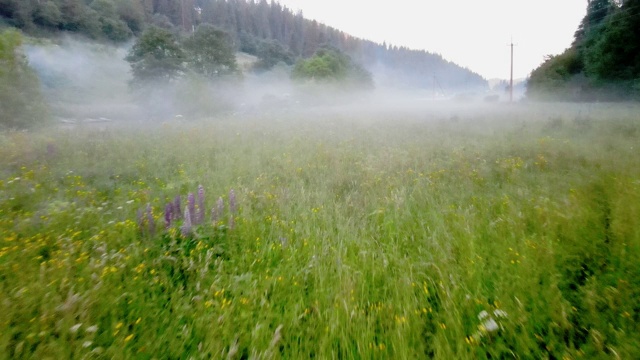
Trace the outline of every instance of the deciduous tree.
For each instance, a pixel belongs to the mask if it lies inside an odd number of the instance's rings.
[[[184,52],[173,34],[167,30],[156,27],[149,27],[141,36],[132,48],[126,59],[131,65],[134,83],[140,85],[154,81],[169,82],[178,78],[184,71],[183,62],[185,58]]]

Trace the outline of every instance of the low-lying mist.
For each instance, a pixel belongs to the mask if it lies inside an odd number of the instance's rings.
[[[339,114],[343,116],[360,115],[384,115],[390,119],[405,114],[417,114],[427,119],[454,120],[471,115],[477,118],[496,111],[506,114],[515,111],[513,104],[497,101],[474,89],[455,95],[433,90],[403,87],[396,84],[392,87],[382,87],[378,83],[373,90],[347,89],[337,84],[302,83],[291,81],[289,67],[278,65],[269,71],[258,73],[248,70],[239,75],[210,81],[189,75],[171,83],[156,83],[142,87],[131,86],[132,77],[129,64],[125,59],[131,45],[115,46],[89,42],[65,36],[57,41],[26,45],[25,50],[29,62],[39,75],[45,95],[57,120],[64,123],[105,121],[140,122],[158,122],[212,118],[224,116],[237,118],[286,114],[301,117],[308,115]],[[532,113],[553,112],[553,106],[519,103],[520,110]],[[576,105],[572,111],[575,116],[588,112],[588,105]],[[374,79],[383,79],[390,75],[384,72],[374,73]],[[250,61],[242,67],[251,69]]]

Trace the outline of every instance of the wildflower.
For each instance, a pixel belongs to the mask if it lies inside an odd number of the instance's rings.
[[[80,323],[74,325],[68,330],[72,333],[77,333],[80,328],[82,324]]]
[[[168,230],[171,226],[172,221],[174,217],[173,211],[174,212],[173,208],[173,204],[171,202],[167,204],[166,203],[164,216],[165,222],[165,226]]]
[[[493,318],[490,318],[485,321],[484,322],[481,326],[485,331],[490,333],[495,331],[499,329],[499,325],[498,324]]]
[[[189,207],[185,207],[184,218],[184,222],[182,227],[181,228],[181,232],[183,236],[186,236],[190,234],[192,230],[191,214],[190,213]]]
[[[232,214],[236,212],[237,208],[236,207],[236,197],[235,192],[232,188],[229,193],[229,209]]]
[[[96,325],[91,325],[93,326],[89,326],[86,330],[87,333],[93,333],[97,332],[98,328],[98,326]]]
[[[173,220],[179,220],[181,215],[181,199],[179,195],[174,199],[173,208],[173,213],[172,215],[174,216]]]
[[[144,231],[144,218],[143,213],[141,209],[138,209],[136,215],[136,220],[138,227],[139,231],[142,232]]]
[[[204,195],[204,188],[201,184],[198,187],[198,210],[196,214],[196,224],[201,224],[204,220],[204,211],[205,207],[204,202],[205,202]]]
[[[190,217],[189,222],[190,220],[190,224],[195,224],[195,217],[196,213],[195,212],[195,197],[193,193],[189,193],[188,196],[187,203],[187,207],[189,211],[188,213]],[[185,218],[187,214],[187,212],[186,211],[185,214]]]

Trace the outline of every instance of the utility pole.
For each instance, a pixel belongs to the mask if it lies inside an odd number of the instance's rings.
[[[510,77],[510,83],[509,87],[510,93],[510,102],[513,102],[513,51],[514,47],[513,40],[511,40],[511,43],[507,46],[510,46],[511,52],[511,58]]]
[[[185,25],[185,21],[184,0],[181,0],[181,10],[182,26],[183,30],[187,30]]]

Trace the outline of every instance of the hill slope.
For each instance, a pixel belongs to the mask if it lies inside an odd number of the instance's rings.
[[[446,60],[437,54],[395,46],[391,46],[353,37],[337,29],[304,18],[301,12],[295,13],[276,2],[235,0],[53,0],[47,2],[15,0],[0,0],[0,17],[10,24],[31,33],[45,35],[51,32],[66,31],[79,33],[94,39],[123,42],[139,34],[147,26],[154,25],[185,33],[190,32],[201,23],[210,23],[230,33],[238,50],[260,57],[266,56],[273,43],[279,44],[283,50],[291,55],[286,62],[292,63],[295,58],[305,58],[313,55],[316,50],[327,45],[340,49],[373,72],[378,84],[386,86],[420,88],[432,88],[436,80],[447,93],[463,89],[487,89],[487,83],[481,76]]]

